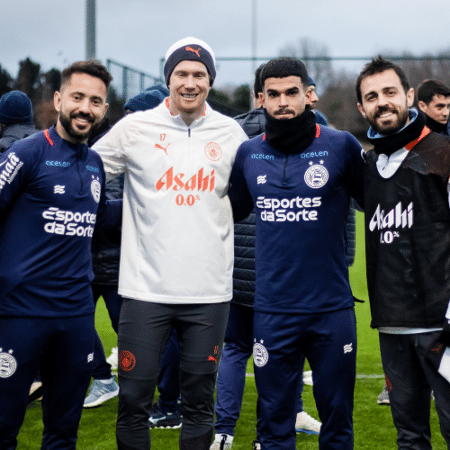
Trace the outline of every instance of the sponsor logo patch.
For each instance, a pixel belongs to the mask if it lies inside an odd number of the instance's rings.
[[[268,198],[261,196],[257,198],[255,205],[260,211],[261,220],[269,222],[289,222],[312,221],[318,220],[318,210],[321,205],[321,197],[297,197],[289,199],[287,198],[280,199],[276,198]]]
[[[192,48],[194,47],[188,46],[184,48],[186,49],[184,50],[195,53],[196,54],[199,59],[200,57],[200,53],[201,49],[200,47],[197,49]]]
[[[378,205],[370,221],[369,226],[369,231],[380,231],[380,243],[385,244],[391,244],[395,239],[400,237],[402,229],[408,229],[412,228],[414,221],[414,211],[413,202],[411,202],[404,210],[400,201],[394,208],[387,212],[381,208],[381,205]]]
[[[310,161],[310,166],[305,173],[304,178],[306,184],[313,189],[317,189],[323,187],[327,182],[329,178],[329,173],[327,169],[322,165],[323,161],[320,161],[321,164],[314,164]]]
[[[48,160],[44,163],[48,166],[55,167],[70,167],[70,163],[69,162],[59,161],[52,161]]]
[[[55,185],[54,188],[54,193],[57,194],[64,194],[65,192],[65,186],[63,185]]]
[[[343,351],[344,349],[344,354],[349,353],[351,353],[353,350],[352,343],[349,344],[345,345],[344,344]]]
[[[126,372],[128,372],[134,369],[136,364],[136,359],[134,355],[130,352],[126,350],[122,350],[119,355],[119,365],[120,369]]]
[[[253,356],[254,362],[257,367],[262,367],[266,365],[269,359],[269,355],[267,350],[263,344],[265,342],[262,340],[259,342],[255,342],[253,348]]]
[[[170,143],[166,145],[166,147],[163,146],[157,143],[156,143],[154,147],[155,149],[159,149],[164,151],[167,156],[168,156],[168,149],[167,151],[169,144],[170,146]]]
[[[98,179],[98,178],[94,179],[93,179],[91,183],[91,192],[94,199],[96,203],[99,203],[100,199],[101,189],[101,185]]]
[[[268,176],[266,175],[261,175],[257,177],[257,184],[265,184],[267,181],[266,177]]]
[[[8,378],[12,376],[15,372],[17,368],[17,361],[12,354],[14,350],[9,350],[7,353],[2,351],[4,349],[0,348],[0,378]]]
[[[0,191],[2,190],[6,183],[10,184],[14,179],[20,169],[23,165],[23,162],[18,158],[14,152],[10,152],[6,160],[0,164]]]
[[[92,237],[96,220],[96,214],[93,214],[88,211],[84,213],[61,210],[56,207],[50,207],[42,213],[43,218],[47,221],[44,226],[44,231],[51,234],[86,237]]]
[[[204,169],[202,168],[195,174],[189,177],[182,173],[174,173],[174,168],[172,165],[156,183],[156,187],[157,191],[173,189],[175,191],[179,191],[183,189],[186,191],[211,192],[215,189],[215,172],[213,168],[209,175],[204,176]]]
[[[217,143],[211,142],[206,145],[205,150],[205,154],[209,160],[213,161],[217,161],[221,158],[222,154],[222,149]]]

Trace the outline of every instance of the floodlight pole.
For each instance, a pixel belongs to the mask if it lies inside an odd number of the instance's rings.
[[[256,70],[257,35],[257,0],[252,0],[252,47],[251,51],[252,57],[252,74],[250,86],[253,86],[254,75]],[[250,109],[253,109],[254,106],[253,101],[253,95],[252,88],[250,88]]]
[[[257,49],[256,51],[257,43],[257,0],[252,0],[252,55],[252,73],[253,77],[256,70],[256,55]]]
[[[96,59],[96,5],[95,0],[86,0],[86,60]]]

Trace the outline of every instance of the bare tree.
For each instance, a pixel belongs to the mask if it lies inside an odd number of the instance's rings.
[[[318,92],[323,92],[328,85],[333,83],[333,78],[334,76],[331,62],[326,45],[308,38],[301,38],[295,43],[290,43],[288,44],[280,50],[280,56],[292,56],[298,58],[304,62],[310,77],[315,81]]]
[[[419,56],[415,56],[408,52],[404,52],[399,56],[389,52],[383,55],[386,59],[394,59],[404,70],[412,87],[416,88],[420,83],[426,79],[436,79],[441,81],[450,86],[450,49],[435,54],[429,53]]]
[[[14,80],[13,79],[6,69],[2,68],[1,64],[0,66],[0,97],[5,93],[9,92],[12,89]]]

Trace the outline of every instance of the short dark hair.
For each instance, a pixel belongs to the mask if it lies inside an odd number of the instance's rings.
[[[363,69],[359,75],[356,82],[356,93],[358,100],[360,104],[362,103],[361,84],[364,79],[375,74],[381,73],[391,69],[394,70],[400,79],[403,88],[406,94],[410,87],[409,82],[405,73],[401,67],[383,58],[379,55],[369,63],[365,65]]]
[[[61,74],[61,86],[71,78],[74,73],[84,73],[100,79],[102,80],[108,90],[110,83],[113,78],[109,72],[103,64],[96,60],[89,60],[85,61],[77,61],[73,63],[69,66],[64,69]]]
[[[254,89],[254,93],[255,97],[258,97],[258,94],[263,92],[263,90],[261,82],[261,72],[265,64],[262,64],[256,69],[255,74]]]
[[[261,84],[263,89],[264,87],[265,80],[269,78],[285,78],[291,76],[299,76],[304,87],[308,87],[308,74],[305,65],[298,59],[291,57],[278,57],[267,62],[263,67],[261,73]]]
[[[422,101],[428,105],[432,100],[434,95],[441,95],[445,97],[450,96],[450,89],[447,85],[442,82],[438,80],[432,79],[426,79],[418,86],[417,91],[417,97],[418,101]]]

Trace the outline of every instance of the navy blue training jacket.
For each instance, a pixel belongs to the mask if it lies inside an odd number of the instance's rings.
[[[90,283],[93,278],[91,248],[91,240],[97,219],[104,216],[106,209],[106,198],[104,194],[104,182],[105,178],[102,161],[96,152],[81,144],[72,144],[62,139],[53,127],[14,144],[0,156],[0,315],[27,317],[64,317],[88,314],[94,311]]]

